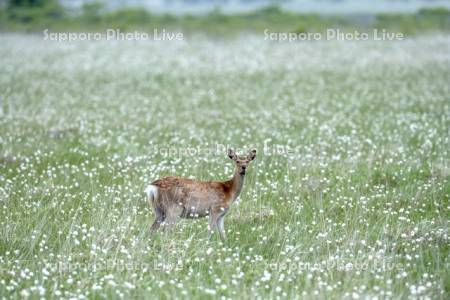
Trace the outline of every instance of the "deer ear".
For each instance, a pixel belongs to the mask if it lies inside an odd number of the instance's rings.
[[[234,150],[232,149],[228,149],[228,157],[233,160],[235,161],[237,160],[237,156]]]
[[[256,150],[254,149],[250,151],[247,157],[248,157],[249,160],[254,160],[256,157]]]

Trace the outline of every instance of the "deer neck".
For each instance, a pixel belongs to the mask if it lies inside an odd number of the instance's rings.
[[[233,178],[231,179],[232,183],[233,197],[233,202],[238,197],[242,189],[244,183],[244,179],[245,175],[240,174],[238,168],[236,168],[234,174]]]

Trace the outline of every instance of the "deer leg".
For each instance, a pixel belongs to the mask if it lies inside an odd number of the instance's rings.
[[[223,242],[225,242],[226,237],[224,229],[224,218],[225,214],[221,214],[223,215],[220,215],[216,222],[219,234],[222,241]]]
[[[208,238],[211,239],[216,226],[217,226],[217,222],[219,215],[216,213],[212,211],[211,212],[209,216],[209,222],[208,229],[209,233]]]
[[[152,233],[157,231],[162,223],[163,223],[165,219],[165,215],[163,210],[157,206],[154,206],[153,208],[155,215],[155,219],[153,223],[150,228],[150,232]]]
[[[182,214],[182,207],[176,206],[175,206],[168,209],[165,221],[165,223],[168,229],[172,230],[177,221],[179,216]]]
[[[157,218],[157,220],[156,218],[150,228],[150,232],[152,233],[157,231],[159,228],[161,224],[164,220],[163,218]]]
[[[211,238],[214,229],[216,228],[218,229],[221,240],[223,241],[225,240],[225,236],[223,222],[223,218],[225,215],[228,209],[223,207],[217,207],[216,209],[212,209],[211,211],[209,223],[209,229],[210,235],[209,233],[209,238]]]

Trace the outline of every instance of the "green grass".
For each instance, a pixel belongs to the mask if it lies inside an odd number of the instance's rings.
[[[18,299],[23,297],[112,299],[121,298],[286,298],[395,298],[447,298],[450,292],[449,271],[450,163],[449,36],[438,36],[395,42],[332,42],[270,43],[259,36],[219,41],[195,38],[182,42],[94,42],[62,43],[44,41],[38,36],[2,35],[0,49],[0,139],[0,297]],[[207,220],[180,220],[173,232],[161,232],[152,237],[147,233],[153,217],[142,192],[148,182],[169,174],[216,181],[231,177],[233,165],[224,152],[227,146],[243,149],[257,148],[258,152],[248,174],[240,200],[234,204],[225,219],[228,239],[222,244],[217,235],[208,241]],[[192,155],[165,155],[169,150],[178,153],[197,146],[202,150]],[[291,151],[275,152],[277,146]]]

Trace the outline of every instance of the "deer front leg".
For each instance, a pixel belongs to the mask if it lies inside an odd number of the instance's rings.
[[[219,215],[218,213],[211,211],[209,216],[209,220],[208,229],[209,233],[208,238],[211,239],[212,237],[213,231],[214,233],[215,226],[217,226],[217,222]]]
[[[219,216],[216,224],[217,224],[218,231],[222,242],[225,242],[226,236],[224,228],[224,219],[225,213],[224,213]]]
[[[209,229],[209,238],[211,238],[214,229],[217,227],[221,240],[224,241],[225,239],[224,226],[223,222],[223,218],[225,215],[228,209],[224,207],[217,207],[219,208],[211,209],[211,210],[208,229]]]

